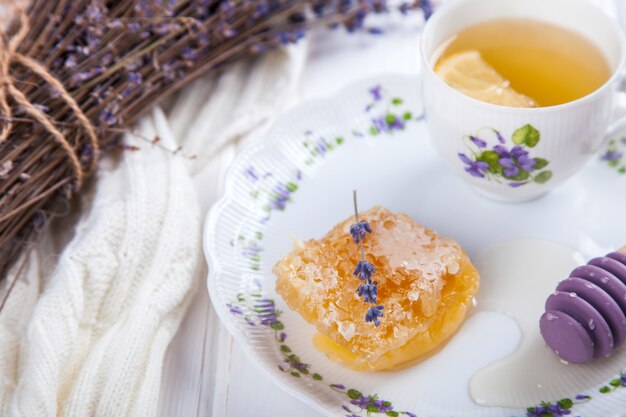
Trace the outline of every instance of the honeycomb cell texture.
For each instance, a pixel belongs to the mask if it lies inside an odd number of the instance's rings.
[[[434,232],[418,224],[405,214],[394,214],[382,207],[377,206],[360,214],[360,219],[369,222],[373,231],[364,238],[365,259],[374,265],[376,272],[372,277],[378,284],[378,304],[385,306],[380,326],[365,322],[365,315],[370,305],[358,297],[357,289],[361,282],[353,273],[356,264],[362,257],[349,232],[354,219],[349,218],[336,226],[322,239],[296,243],[292,251],[275,265],[276,289],[289,306],[317,328],[318,333],[314,338],[314,345],[334,360],[358,370],[372,371],[397,368],[415,362],[447,340],[460,327],[479,287],[479,275],[464,251],[454,240],[441,237]]]

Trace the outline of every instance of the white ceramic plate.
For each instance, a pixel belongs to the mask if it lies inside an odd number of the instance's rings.
[[[468,395],[468,381],[479,368],[515,350],[520,334],[513,320],[498,313],[473,315],[443,351],[420,364],[399,372],[359,373],[333,363],[312,347],[311,339],[315,329],[287,307],[275,291],[271,266],[291,248],[293,235],[303,239],[318,238],[352,213],[351,190],[359,188],[362,209],[379,203],[394,211],[403,212],[443,235],[456,239],[473,256],[493,245],[514,238],[529,237],[561,242],[575,247],[588,257],[597,256],[626,244],[626,176],[618,172],[625,161],[616,152],[611,163],[598,157],[569,182],[539,200],[521,204],[504,204],[485,200],[452,174],[432,150],[421,115],[420,80],[415,77],[391,76],[359,83],[345,89],[332,98],[304,103],[284,114],[269,133],[240,155],[228,174],[225,197],[211,210],[205,225],[204,242],[210,273],[208,279],[209,293],[220,318],[253,362],[260,366],[277,385],[329,416],[401,415],[427,417],[523,417],[529,412],[524,408],[497,408],[477,406]],[[574,416],[618,417],[626,408],[626,376],[620,376],[626,364],[602,384],[588,387],[577,400],[572,392],[544,400],[553,403],[567,396],[573,402],[567,410]],[[614,152],[626,151],[626,144],[619,140],[612,145]],[[484,327],[498,330],[485,334]]]

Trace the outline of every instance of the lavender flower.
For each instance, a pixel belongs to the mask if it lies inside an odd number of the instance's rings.
[[[191,2],[176,0],[142,0],[115,2],[99,0],[75,1],[63,0],[55,7],[48,7],[51,14],[48,19],[40,18],[40,8],[35,3],[24,8],[32,25],[22,39],[15,39],[26,48],[22,52],[35,61],[44,63],[51,76],[61,81],[80,107],[97,130],[98,138],[89,138],[72,110],[52,87],[32,71],[22,71],[9,79],[29,87],[26,92],[28,101],[48,106],[56,112],[55,120],[72,122],[63,126],[63,134],[72,140],[77,151],[88,141],[99,140],[103,153],[119,148],[132,149],[120,143],[118,133],[136,121],[142,111],[203,73],[214,75],[228,71],[228,65],[249,58],[252,52],[264,52],[300,40],[307,30],[319,23],[334,22],[351,32],[360,30],[376,34],[380,31],[366,24],[370,15],[386,13],[392,9],[386,0],[239,1],[231,0],[195,0]],[[52,186],[66,180],[70,172],[77,171],[76,182],[81,183],[81,172],[89,173],[97,155],[93,144],[93,157],[80,159],[84,170],[58,169],[36,184],[8,189],[14,184],[4,184],[1,194],[7,196],[6,209],[23,217],[9,225],[3,240],[3,247],[18,241],[28,241],[31,234],[30,218],[35,211],[47,212],[80,184],[65,187],[68,193],[42,194]],[[56,153],[37,161],[34,143],[27,142],[16,151],[14,147],[6,145],[5,153],[17,152],[14,159],[24,166],[42,163],[43,169],[52,167],[45,164],[63,164]],[[289,197],[290,189],[279,188],[269,208],[283,209]],[[18,124],[10,136],[11,141],[27,137],[21,129],[31,129],[28,124]],[[11,254],[0,262],[0,272],[20,254],[9,248],[5,252]],[[386,129],[401,129],[404,123],[400,118],[387,121]],[[414,8],[422,7],[425,16],[429,16],[430,2],[414,2]],[[19,202],[27,200],[34,202],[25,211]],[[371,93],[377,101],[383,97],[379,89]],[[9,99],[9,105],[17,109],[16,101]]]
[[[372,229],[367,221],[363,221],[358,223],[354,224],[350,227],[350,233],[353,238],[355,243],[358,244],[360,240],[365,238],[367,233],[371,233]]]
[[[433,12],[433,7],[431,1],[432,0],[420,0],[420,6],[419,6],[422,11],[424,15],[424,19],[427,20],[432,16]]]
[[[373,322],[375,326],[379,326],[380,322],[377,317],[383,317],[383,312],[381,311],[385,308],[384,307],[380,305],[372,307],[367,311],[365,318],[366,322]]]
[[[167,63],[162,66],[162,74],[164,79],[168,81],[174,81],[177,77],[177,72],[173,69],[173,65],[169,63]]]
[[[100,113],[99,120],[109,126],[116,125],[117,121],[116,113],[118,109],[115,103],[111,103],[104,108]]]
[[[89,159],[93,157],[93,148],[89,145],[85,144],[81,149],[81,157],[83,157]]]
[[[141,27],[141,25],[137,22],[132,22],[127,25],[127,29],[132,33],[136,33],[140,31]]]
[[[124,28],[124,25],[120,19],[111,19],[107,24],[108,29],[119,30]]]
[[[358,287],[358,295],[363,298],[365,302],[372,303],[376,303],[378,289],[376,284],[363,284]]]
[[[130,72],[129,72],[127,76],[127,80],[130,86],[135,87],[140,86],[142,82],[142,77],[141,73],[132,71]]]
[[[359,220],[357,201],[357,193],[355,189],[353,192],[353,199],[356,223],[350,227],[350,232],[355,242],[359,246],[361,254],[361,259],[358,263],[353,273],[354,276],[358,276],[364,283],[358,287],[357,292],[359,297],[363,298],[364,302],[375,304],[377,300],[378,291],[377,282],[371,280],[371,276],[375,273],[375,269],[373,265],[365,260],[365,253],[363,241],[367,234],[373,232],[368,222]],[[368,309],[365,318],[366,322],[372,322],[377,326],[381,324],[378,318],[383,316],[383,306],[374,306]]]
[[[64,67],[67,69],[71,69],[70,70],[76,67],[77,63],[75,55],[69,55],[66,59],[64,63]]]
[[[371,279],[371,275],[376,272],[374,267],[371,263],[364,261],[359,261],[353,273],[354,276],[358,276],[362,280],[367,282]]]
[[[194,61],[198,58],[198,50],[195,48],[189,47],[185,47],[183,50],[182,55],[185,60]]]
[[[413,5],[409,3],[405,2],[401,4],[399,8],[399,11],[404,15],[408,14],[410,11],[414,9]]]
[[[433,8],[431,0],[414,0],[411,2],[403,2],[399,7],[399,9],[402,14],[406,14],[411,11],[418,9],[422,11],[424,16],[424,19],[427,20],[432,16],[433,12]]]

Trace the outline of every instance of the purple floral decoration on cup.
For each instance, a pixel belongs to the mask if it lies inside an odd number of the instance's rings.
[[[614,139],[610,141],[606,151],[600,158],[607,163],[610,167],[615,169],[621,174],[626,174],[626,158],[625,154],[626,150],[626,138],[618,139]]]
[[[550,164],[548,160],[537,157],[531,157],[529,149],[534,148],[540,142],[540,132],[529,123],[515,130],[511,138],[513,147],[507,147],[507,141],[498,130],[491,128],[483,128],[473,135],[468,135],[463,138],[468,149],[467,153],[462,152],[458,154],[459,158],[464,165],[464,170],[473,177],[482,178],[499,182],[505,181],[511,187],[519,187],[531,183],[544,184],[552,178],[552,171],[544,169]],[[480,136],[485,133],[495,136],[497,143],[490,147],[487,140]]]

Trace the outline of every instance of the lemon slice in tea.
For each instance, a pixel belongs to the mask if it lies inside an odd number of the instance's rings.
[[[461,93],[485,102],[510,107],[537,107],[537,103],[531,98],[519,93],[510,87],[510,83],[485,61],[478,51],[472,50],[454,54],[440,61],[435,68],[435,73],[446,83]]]

